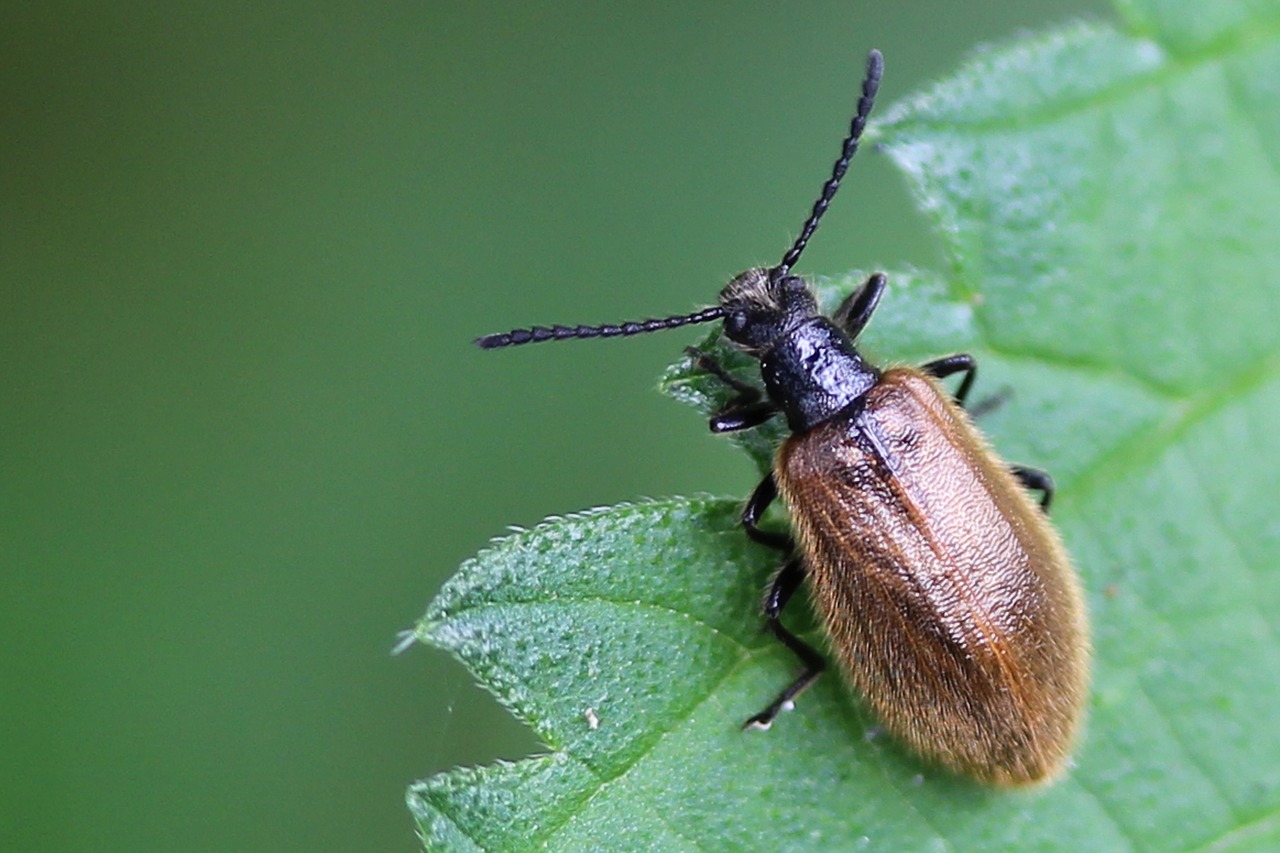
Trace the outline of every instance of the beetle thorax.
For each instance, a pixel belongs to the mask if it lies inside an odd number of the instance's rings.
[[[784,411],[792,432],[804,432],[858,403],[879,380],[881,372],[863,359],[848,336],[826,317],[815,316],[795,327],[760,356],[762,377],[770,397]]]

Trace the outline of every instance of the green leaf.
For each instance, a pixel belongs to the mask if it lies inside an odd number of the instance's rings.
[[[1065,779],[1032,792],[991,791],[922,764],[882,735],[838,677],[825,677],[768,734],[738,728],[795,673],[795,661],[760,631],[757,601],[777,558],[745,539],[736,523],[738,500],[678,499],[609,508],[553,521],[499,542],[463,566],[415,629],[417,639],[455,655],[550,747],[545,757],[443,774],[412,786],[408,799],[427,847],[454,850],[858,850],[862,849],[1253,850],[1280,846],[1280,520],[1273,493],[1280,469],[1280,5],[1275,0],[1202,3],[1124,0],[1125,30],[1079,26],[980,54],[951,79],[887,112],[875,127],[876,140],[906,172],[945,242],[951,266],[944,274],[898,271],[862,345],[876,359],[911,362],[957,350],[971,350],[981,362],[980,391],[1005,398],[982,422],[1003,456],[1053,470],[1060,487],[1054,513],[1088,589],[1095,641],[1095,680],[1087,734]],[[685,361],[664,376],[666,391],[709,412],[726,393]],[[763,468],[780,433],[776,424],[739,438]],[[860,272],[821,285],[828,305],[858,284]],[[712,337],[703,344],[750,378],[753,371]]]

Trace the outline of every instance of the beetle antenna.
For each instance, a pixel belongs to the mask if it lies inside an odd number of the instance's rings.
[[[492,349],[547,341],[628,336],[677,328],[687,325],[708,322],[722,318],[725,310],[718,305],[690,314],[664,318],[593,326],[581,325],[574,327],[559,325],[550,327],[536,326],[487,335],[478,338],[473,342],[482,349]]]
[[[866,74],[862,84],[862,93],[847,136],[844,141],[840,157],[836,160],[831,176],[825,183],[797,240],[787,252],[774,272],[784,274],[796,263],[837,191],[857,148],[878,90],[883,71],[883,56],[878,50],[872,49],[868,54]]]

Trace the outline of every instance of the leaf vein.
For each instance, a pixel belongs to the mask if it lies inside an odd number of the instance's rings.
[[[1232,803],[1223,790],[1217,777],[1209,772],[1208,767],[1194,753],[1175,725],[1162,704],[1156,701],[1147,688],[1144,675],[1138,672],[1138,677],[1134,682],[1137,689],[1154,709],[1158,717],[1174,743],[1182,754],[1187,764],[1197,772],[1213,791],[1223,809],[1229,814],[1234,822],[1239,821]]]
[[[480,601],[451,612],[448,617],[436,621],[432,627],[445,624],[461,615],[500,611],[506,608],[534,608],[558,604],[601,604],[659,612],[682,618],[718,637],[725,639],[743,653],[748,653],[753,648],[724,629],[719,628],[690,612],[654,602],[635,599],[615,599],[601,595],[567,596],[546,599],[519,601]]]
[[[1239,568],[1238,575],[1242,576],[1243,581],[1240,585],[1247,587],[1250,593],[1242,604],[1252,610],[1266,630],[1273,648],[1280,647],[1280,638],[1270,620],[1262,610],[1258,603],[1266,598],[1260,587],[1256,569],[1244,554],[1236,537],[1232,532],[1218,504],[1211,495],[1203,470],[1193,459],[1184,455],[1187,460],[1187,467],[1201,493],[1208,517],[1218,529],[1223,540],[1234,555],[1236,564]]]
[[[1138,844],[1126,825],[1121,822],[1108,806],[1106,797],[1101,796],[1081,778],[1079,774],[1073,773],[1068,777],[1088,798],[1094,802],[1101,814],[1111,825],[1116,834],[1127,842],[1131,850],[1138,849]]]
[[[1076,499],[1087,498],[1106,486],[1123,480],[1165,454],[1198,425],[1208,420],[1249,394],[1258,392],[1274,379],[1280,376],[1280,353],[1275,353],[1258,361],[1256,366],[1242,371],[1234,380],[1223,383],[1201,395],[1189,399],[1187,405],[1170,408],[1171,417],[1157,427],[1154,435],[1136,430],[1115,445],[1113,450],[1104,456],[1108,464],[1095,465],[1081,473],[1074,495]]]
[[[576,762],[584,765],[600,781],[600,785],[574,809],[565,815],[564,820],[548,835],[548,839],[582,814],[607,786],[611,785],[629,774],[649,757],[657,746],[663,742],[678,726],[672,725],[664,730],[657,732],[657,736],[641,746],[634,759],[622,765],[618,772],[608,777],[588,765],[568,748],[563,751]],[[708,685],[706,692],[700,699],[688,707],[687,711],[677,718],[678,723],[685,723],[700,708],[714,697],[717,691],[727,680],[741,669],[752,657],[751,652],[746,652],[737,663],[726,669],[719,679]]]
[[[1230,850],[1252,849],[1247,843],[1265,839],[1274,840],[1280,833],[1280,810],[1273,810],[1264,814],[1248,823],[1236,827],[1203,845],[1187,849],[1188,853],[1223,853]]]

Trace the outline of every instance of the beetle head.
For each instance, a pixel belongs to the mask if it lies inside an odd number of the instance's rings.
[[[772,344],[801,322],[819,314],[815,299],[804,281],[782,269],[753,268],[735,277],[721,291],[719,301],[724,317],[724,335],[748,352],[759,353],[770,348]]]

